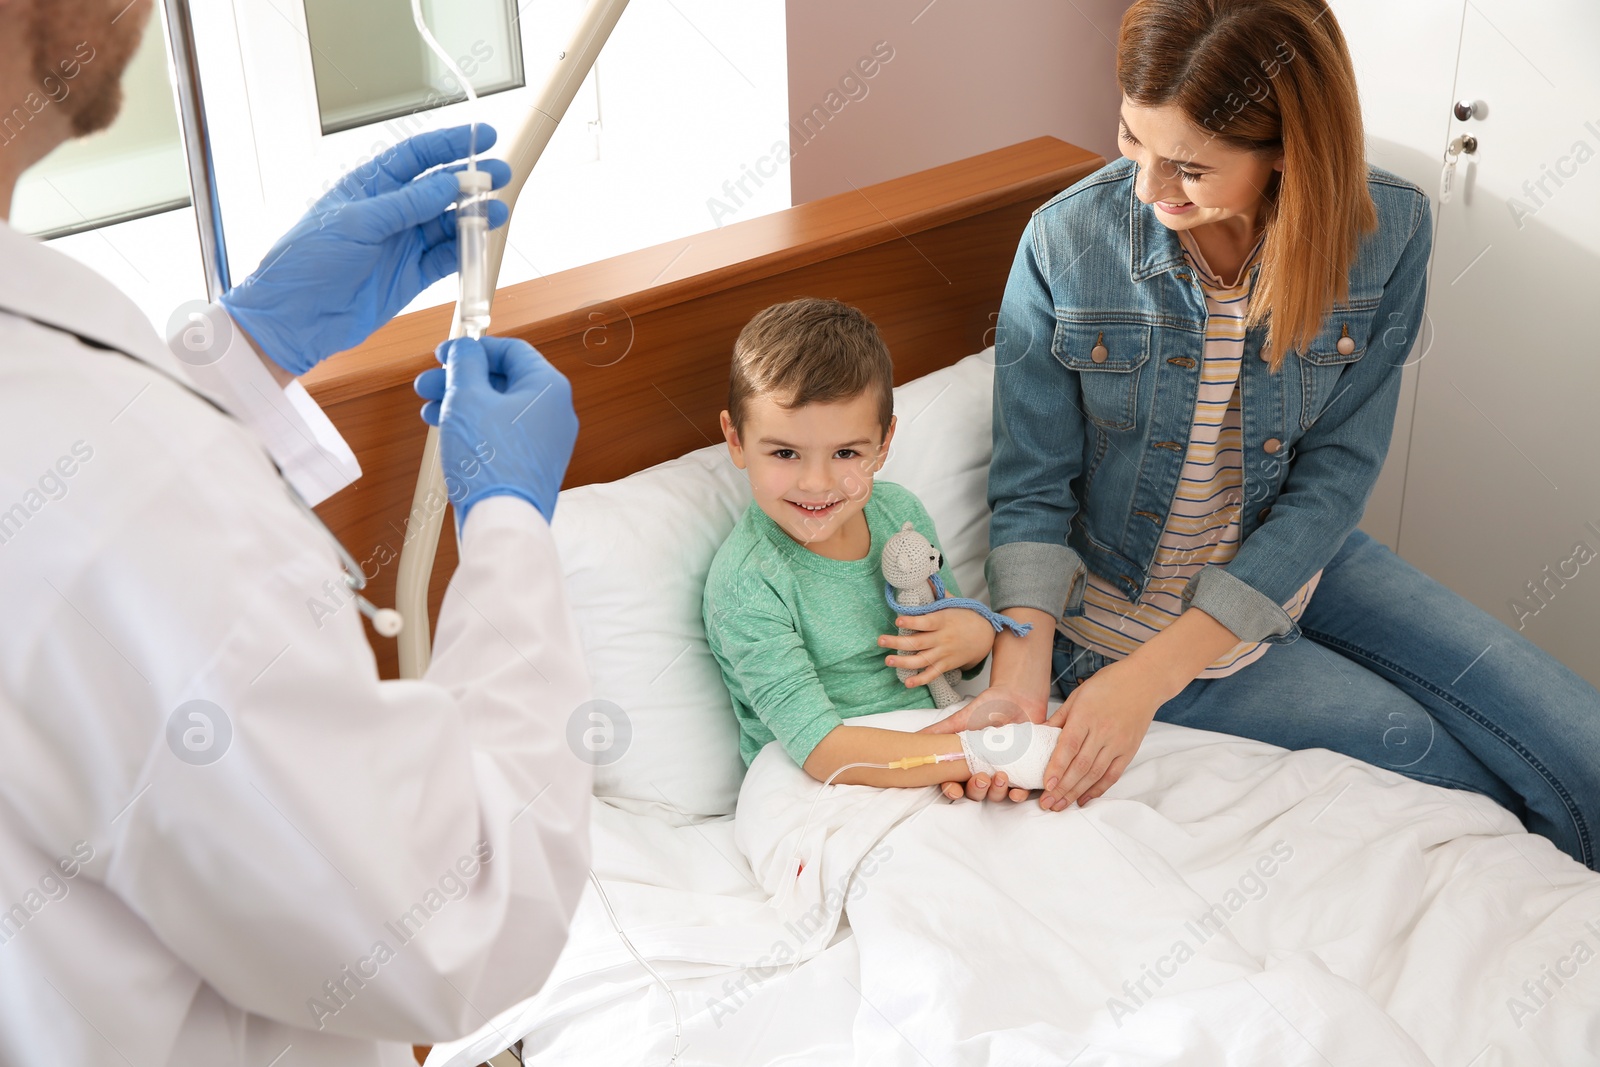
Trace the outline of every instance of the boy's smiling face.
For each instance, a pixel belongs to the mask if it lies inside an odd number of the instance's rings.
[[[756,504],[794,540],[822,556],[839,559],[862,559],[870,549],[870,536],[862,510],[871,493],[873,477],[886,459],[895,427],[892,417],[887,435],[882,432],[878,399],[870,390],[846,401],[808,404],[791,410],[767,396],[751,397],[742,429],[734,426],[727,411],[721,413],[721,424],[734,464],[747,472]]]

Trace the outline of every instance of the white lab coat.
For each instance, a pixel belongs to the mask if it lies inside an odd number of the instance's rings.
[[[299,386],[279,390],[242,340],[197,377],[239,422],[139,363],[29,318],[122,348],[181,377],[187,372],[132,303],[86,267],[0,224],[0,349],[0,964],[0,1064],[252,1065],[352,1067],[413,1064],[409,1046],[462,1035],[539,987],[555,961],[587,874],[590,769],[566,741],[568,717],[590,694],[550,532],[537,510],[512,497],[489,498],[471,511],[425,681],[380,681],[355,605],[336,606],[327,588],[343,589],[333,545],[293,502],[262,451],[263,441],[312,503],[360,473],[341,438]],[[183,717],[169,744],[169,718],[193,699],[215,705],[231,738],[215,763],[186,762],[183,730],[204,750],[204,721]],[[349,545],[357,560],[372,559],[376,545]]]

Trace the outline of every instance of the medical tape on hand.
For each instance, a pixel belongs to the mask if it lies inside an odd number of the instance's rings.
[[[969,769],[974,776],[981,774],[992,778],[998,772],[1004,772],[1011,786],[1028,789],[1042,789],[1045,769],[1061,733],[1060,728],[1028,722],[1021,722],[988,727],[981,730],[964,731],[959,734]]]

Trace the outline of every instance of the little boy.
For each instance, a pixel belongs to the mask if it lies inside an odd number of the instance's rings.
[[[746,765],[774,738],[809,775],[821,781],[849,762],[885,763],[908,757],[961,752],[965,757],[904,769],[852,768],[834,781],[850,784],[921,786],[994,773],[996,766],[972,746],[976,734],[911,733],[844,725],[844,719],[897,709],[935,706],[926,682],[956,667],[970,678],[988,657],[996,632],[974,611],[957,608],[898,618],[885,601],[880,559],[883,543],[907,521],[938,548],[933,522],[912,492],[892,483],[872,484],[894,437],[892,361],[875,327],[862,313],[835,300],[803,299],[767,308],[746,324],[734,347],[728,405],[720,420],[732,459],[749,477],[754,499],[713,560],[703,597],[703,621],[739,718],[741,755]],[[1006,738],[1002,770],[1033,747],[1029,724],[1019,724]],[[961,595],[947,564],[939,573],[950,596]],[[919,670],[902,685],[894,667]],[[897,624],[921,632],[898,637]]]

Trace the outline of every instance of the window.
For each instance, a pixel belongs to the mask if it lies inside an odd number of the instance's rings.
[[[465,103],[414,31],[407,0],[234,0],[228,4],[190,0],[231,277],[237,284],[258,266],[270,247],[338,178],[417,132],[480,120],[500,133],[499,155],[527,114],[534,92],[586,6],[586,0],[425,0],[424,13],[436,35],[483,96],[476,105]],[[502,287],[789,206],[787,65],[784,0],[632,0],[520,196],[499,280]],[[120,286],[163,331],[175,307],[205,295],[192,207],[136,218],[134,214],[185,204],[188,187],[164,61],[165,32],[158,16],[144,30],[142,90],[131,67],[122,121],[159,119],[166,132],[153,140],[168,154],[167,184],[134,207],[73,211],[54,247],[83,261]],[[419,295],[407,311],[453,302],[457,284],[452,276]],[[127,192],[120,172],[85,181],[107,196]],[[138,103],[159,82],[159,108]],[[663,281],[677,268],[669,253],[660,267]],[[93,142],[63,146],[63,156]]]
[[[345,0],[305,0],[305,13],[322,133],[329,134],[466,99],[454,76],[423,42],[414,25],[409,0],[372,0],[358,5]],[[423,0],[422,12],[431,31],[480,96],[523,86],[521,39],[514,31],[517,13],[507,0]]]

